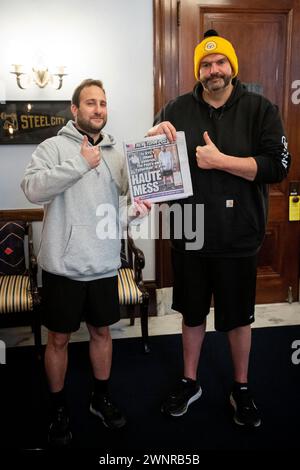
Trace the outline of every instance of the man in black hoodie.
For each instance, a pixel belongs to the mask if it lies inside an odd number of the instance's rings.
[[[234,383],[229,398],[234,411],[234,420],[237,424],[257,427],[262,423],[248,386],[248,369],[251,344],[251,324],[254,320],[257,254],[263,241],[267,221],[268,191],[267,184],[279,182],[286,177],[290,163],[286,139],[277,107],[262,96],[249,92],[236,77],[238,73],[238,59],[231,43],[211,29],[206,33],[203,41],[195,48],[194,65],[197,82],[193,91],[169,102],[156,116],[154,126],[148,132],[148,136],[165,134],[171,142],[176,140],[176,130],[185,131],[194,195],[179,202],[183,210],[186,205],[192,206],[192,217],[180,222],[185,227],[195,227],[196,205],[204,204],[204,243],[201,249],[193,249],[191,243],[186,244],[186,238],[172,239],[172,259],[174,279],[172,308],[183,314],[182,328],[184,364],[184,374],[178,385],[170,394],[162,407],[163,412],[173,416],[181,416],[186,412],[190,404],[199,398],[202,392],[197,380],[197,371],[201,348],[205,333],[206,316],[209,312],[212,295],[214,300],[216,330],[227,332],[234,368]],[[179,221],[175,219],[174,232]]]

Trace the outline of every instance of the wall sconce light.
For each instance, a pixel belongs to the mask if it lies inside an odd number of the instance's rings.
[[[10,73],[14,74],[16,77],[16,81],[19,88],[24,89],[28,88],[33,80],[39,88],[44,88],[47,84],[51,84],[57,90],[61,89],[63,82],[63,77],[67,75],[65,72],[65,66],[57,66],[54,73],[50,73],[47,67],[42,66],[38,67],[32,67],[32,72],[27,72],[24,66],[19,64],[12,64],[13,69]]]

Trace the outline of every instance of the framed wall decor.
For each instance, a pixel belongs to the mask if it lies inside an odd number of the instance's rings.
[[[73,117],[70,108],[70,101],[7,101],[0,103],[0,144],[38,144],[50,137],[55,136],[60,129]]]

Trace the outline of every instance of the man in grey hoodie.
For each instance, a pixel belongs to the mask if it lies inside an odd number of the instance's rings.
[[[48,438],[51,445],[66,445],[71,441],[72,435],[70,429],[64,387],[68,358],[68,345],[71,334],[79,328],[83,313],[90,333],[90,357],[94,378],[94,391],[91,398],[90,411],[101,419],[106,427],[121,428],[127,420],[110,398],[108,388],[112,358],[112,342],[108,326],[120,320],[117,281],[117,271],[120,265],[119,208],[119,195],[128,196],[128,183],[125,158],[114,149],[115,142],[112,136],[101,131],[107,122],[107,105],[105,92],[101,80],[86,79],[73,92],[71,108],[74,119],[59,131],[57,136],[46,140],[37,147],[27,168],[21,186],[29,201],[44,205],[44,221],[38,260],[42,269],[43,289],[43,323],[49,329],[45,357],[45,367],[50,389],[51,417]],[[97,229],[97,215],[102,206],[109,209],[106,213],[108,225],[113,228],[114,236],[108,236]],[[150,203],[138,201],[133,210],[133,216],[146,214],[150,208]]]

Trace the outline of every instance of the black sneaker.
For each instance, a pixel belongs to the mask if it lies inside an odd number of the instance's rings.
[[[180,382],[178,386],[171,393],[163,404],[161,408],[162,412],[175,417],[181,416],[187,412],[189,405],[195,401],[201,396],[202,392],[201,387],[194,381],[184,378]]]
[[[61,406],[54,411],[49,428],[48,435],[48,441],[51,446],[60,447],[67,446],[71,442],[72,438],[72,434],[70,430],[69,423],[69,416],[67,411],[65,407]]]
[[[121,428],[126,424],[126,420],[124,416],[120,410],[112,403],[108,395],[93,394],[90,405],[90,411],[95,415],[101,418],[102,421],[105,426],[111,429]]]
[[[233,391],[230,396],[230,402],[234,410],[234,414],[233,418],[236,424],[241,425],[252,427],[259,427],[261,423],[261,419],[257,408],[249,391],[248,388],[242,388],[237,391]]]

